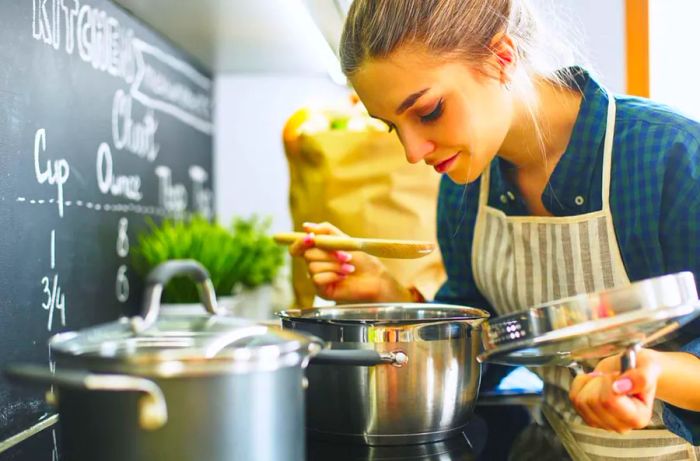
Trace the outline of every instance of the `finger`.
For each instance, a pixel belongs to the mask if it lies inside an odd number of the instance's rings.
[[[314,240],[315,235],[312,233],[308,233],[304,237],[297,240],[289,246],[289,253],[293,256],[300,256],[304,255],[304,252],[315,245]]]
[[[328,222],[314,223],[307,222],[303,224],[303,229],[307,232],[312,232],[317,234],[336,235],[340,235],[345,236],[346,234],[336,227]]]
[[[623,374],[612,384],[612,388],[615,393],[619,395],[632,395],[637,396],[643,399],[647,395],[651,392],[653,397],[654,392],[658,378],[658,371],[654,365],[649,367],[641,367],[629,370]]]
[[[309,263],[308,268],[309,272],[313,277],[313,275],[325,272],[333,272],[344,275],[349,275],[355,271],[355,267],[351,264],[336,262],[324,262],[315,261]]]
[[[599,372],[595,371],[590,373],[578,375],[574,380],[571,385],[569,393],[569,397],[572,401],[576,399],[582,389],[593,379],[602,375],[603,374]]]
[[[323,273],[314,274],[311,278],[313,282],[317,287],[317,288],[321,288],[327,285],[341,282],[348,276],[334,272],[321,272]]]
[[[620,354],[615,355],[611,356],[604,359],[599,362],[598,363],[595,368],[595,371],[605,373],[620,372]]]
[[[574,405],[574,407],[585,423],[592,427],[603,429],[605,428],[602,422],[598,417],[594,411],[587,402],[577,401]]]
[[[651,415],[651,408],[647,408],[639,398],[623,395],[619,395],[614,389],[613,383],[609,381],[605,382],[601,390],[601,397],[599,402],[600,410],[604,414],[600,417],[609,424],[612,429],[618,432],[623,433],[633,429],[644,427],[648,422]]]
[[[570,398],[573,406],[586,423],[593,427],[600,428],[604,428],[602,422],[592,409],[591,404],[593,397],[597,393],[597,389],[595,379],[599,377],[594,375],[594,373],[588,373],[590,374],[578,376],[573,382],[577,384],[577,389],[572,389],[570,393]]]
[[[341,279],[341,281],[333,283],[328,284],[318,288],[319,294],[323,297],[327,299],[331,299],[336,301],[340,301],[355,300],[352,290],[348,288],[347,283],[344,283]]]
[[[627,398],[614,395],[610,396],[606,396],[603,394],[591,401],[589,406],[590,410],[600,422],[602,428],[620,433],[628,431],[632,428],[625,422],[629,408],[620,401]]]
[[[312,248],[306,250],[303,254],[304,259],[309,263],[314,262],[340,262],[333,252],[324,250],[317,248]]]
[[[603,429],[619,432],[622,432],[631,429],[616,417],[617,413],[614,406],[615,402],[614,399],[618,397],[605,390],[610,388],[613,378],[607,374],[594,377],[582,390],[573,402],[574,406],[582,417],[589,425]]]

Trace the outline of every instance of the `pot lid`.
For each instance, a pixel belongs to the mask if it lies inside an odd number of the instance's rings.
[[[465,306],[431,303],[372,303],[368,304],[350,304],[337,307],[332,307],[305,309],[294,309],[278,312],[277,316],[284,320],[329,324],[399,325],[455,321],[484,321],[489,318],[489,313],[481,309]]]
[[[315,338],[269,325],[260,325],[246,320],[218,314],[215,299],[207,286],[209,279],[205,269],[193,261],[169,261],[164,269],[160,266],[153,271],[147,281],[146,311],[143,317],[122,318],[117,321],[72,332],[63,333],[52,337],[49,344],[52,351],[64,358],[88,362],[88,367],[111,371],[126,371],[144,374],[174,375],[237,371],[270,370],[289,366],[306,365],[310,354],[320,349],[320,341]],[[164,283],[173,275],[192,275],[204,286],[200,287],[204,306],[201,314],[193,314],[191,310],[181,311],[174,307],[159,315],[160,297]]]
[[[195,367],[201,371],[208,369],[236,369],[242,371],[254,369],[274,369],[286,366],[295,366],[307,359],[317,343],[308,337],[272,326],[256,324],[235,318],[215,315],[186,315],[169,313],[161,315],[155,323],[142,331],[134,332],[131,319],[123,318],[118,321],[74,332],[63,333],[53,337],[50,342],[51,350],[61,355],[88,359],[94,363],[96,359],[109,362],[123,370],[125,366],[135,371],[149,369],[167,373],[168,369],[173,373],[185,372],[184,367]]]

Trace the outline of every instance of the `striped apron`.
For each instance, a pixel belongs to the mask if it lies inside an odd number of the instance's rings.
[[[612,94],[609,99],[604,147],[601,210],[581,215],[564,217],[510,216],[488,205],[490,167],[482,174],[471,261],[477,286],[499,314],[506,314],[539,304],[573,295],[597,291],[629,283],[615,235],[609,197],[615,116],[615,103]],[[700,460],[700,450],[665,429],[661,417],[661,404],[656,402],[653,419],[647,428],[623,435],[587,426],[570,403],[568,393],[572,378],[568,369],[560,367],[535,368],[545,382],[543,413],[574,460]]]

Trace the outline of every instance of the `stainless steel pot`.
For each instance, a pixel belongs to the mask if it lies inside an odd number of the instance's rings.
[[[432,304],[367,304],[327,308],[279,312],[284,329],[300,331],[319,337],[331,347],[313,358],[307,372],[309,387],[307,394],[307,430],[316,437],[350,439],[373,445],[389,445],[443,440],[461,432],[471,416],[480,381],[481,368],[476,359],[481,347],[481,325],[489,317],[486,311],[468,307]]]
[[[7,370],[9,377],[54,385],[49,398],[57,404],[60,417],[64,459],[75,461],[95,461],[154,460],[183,461],[200,460],[215,461],[286,460],[303,461],[305,457],[304,430],[304,371],[310,355],[321,346],[304,336],[215,314],[217,307],[206,271],[194,261],[175,261],[159,266],[147,279],[146,309],[143,317],[125,318],[113,323],[76,332],[60,334],[49,340],[56,362],[56,373],[52,374],[42,366],[22,365]],[[187,274],[199,283],[203,302],[210,314],[199,315],[170,313],[159,315],[159,301],[163,287],[172,276]]]

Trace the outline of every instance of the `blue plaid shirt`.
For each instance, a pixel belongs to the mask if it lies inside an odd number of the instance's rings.
[[[681,115],[669,108],[645,99],[626,96],[615,96],[617,112],[614,137],[611,182],[611,208],[617,239],[628,276],[632,281],[687,270],[692,271],[700,283],[700,124]],[[575,68],[572,86],[582,89],[583,98],[569,144],[550,178],[550,185],[542,195],[543,205],[555,216],[579,215],[601,209],[603,144],[606,125],[608,95],[590,74]],[[438,238],[448,278],[436,295],[436,301],[477,306],[494,311],[475,284],[470,261],[474,227],[477,211],[480,179],[466,186],[455,184],[445,175],[441,182],[438,203]],[[489,205],[499,209],[509,215],[529,215],[528,210],[515,185],[508,181],[506,171],[513,166],[498,156],[492,163]],[[700,413],[686,411],[666,405],[663,417],[669,429],[695,444],[700,444]],[[700,321],[683,328],[686,344],[683,349],[700,357]]]

